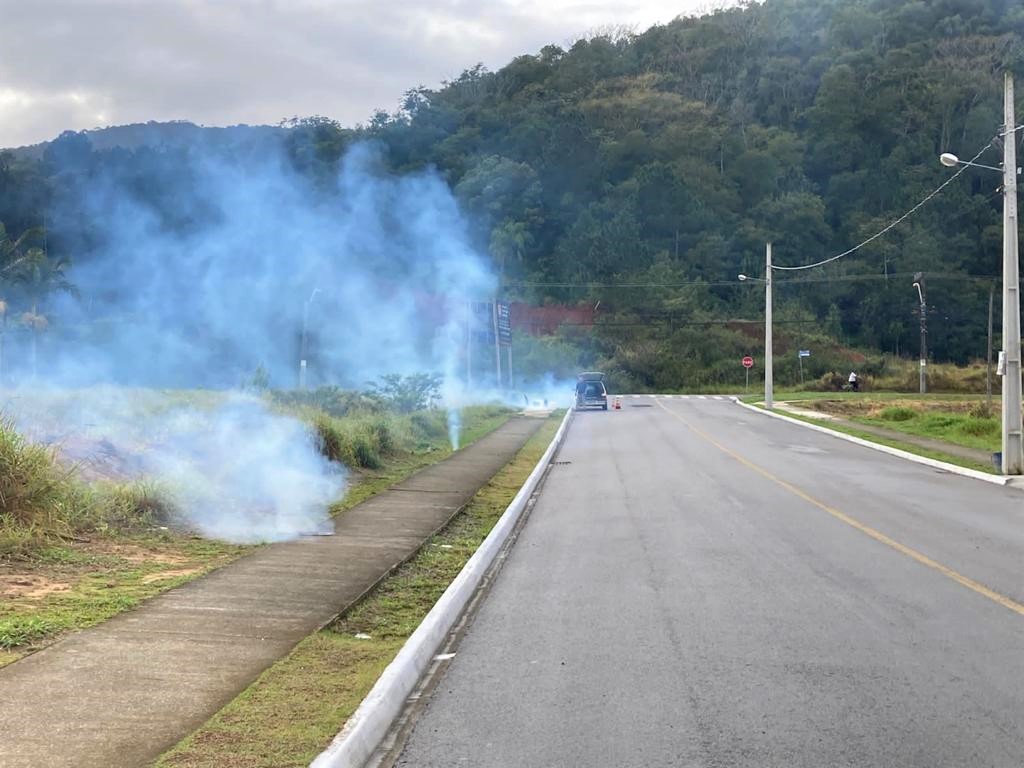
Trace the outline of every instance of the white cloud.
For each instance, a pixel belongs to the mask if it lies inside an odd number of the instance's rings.
[[[0,65],[0,146],[16,146],[51,138],[63,130],[154,120],[185,119],[208,125],[275,123],[286,117],[323,114],[349,125],[367,119],[375,108],[394,109],[405,89],[422,84],[433,87],[479,62],[496,70],[517,54],[534,52],[548,43],[562,44],[594,28],[619,24],[642,29],[706,6],[706,0],[610,2],[603,0],[392,0],[220,0],[40,0],[34,3],[14,1],[3,5],[4,42]]]

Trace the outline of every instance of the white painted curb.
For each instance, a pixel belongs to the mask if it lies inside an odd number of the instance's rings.
[[[733,398],[734,402],[744,408],[769,417],[782,420],[884,453],[955,474],[1002,486],[1019,487],[1016,482],[1017,478],[991,474],[930,458],[860,438],[819,425],[813,424],[778,413],[744,403],[738,398]]]
[[[572,415],[572,409],[567,409],[566,415],[551,443],[522,487],[483,542],[406,642],[328,748],[314,759],[310,768],[361,768],[369,759],[403,709],[405,702],[432,661],[435,654],[470,600],[494,559],[513,530],[563,438]]]

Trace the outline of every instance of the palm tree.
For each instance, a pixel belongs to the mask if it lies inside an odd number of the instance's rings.
[[[47,318],[38,312],[39,302],[49,294],[58,291],[63,291],[76,296],[78,291],[66,274],[71,262],[63,258],[51,259],[42,248],[33,247],[27,250],[13,270],[13,280],[21,286],[31,304],[31,310],[22,315],[22,323],[31,329],[31,368],[33,380],[37,374],[37,343],[39,331],[44,330],[48,324]]]
[[[0,386],[3,382],[4,362],[4,345],[6,333],[8,316],[8,303],[5,295],[6,287],[10,285],[13,276],[26,265],[27,254],[25,246],[28,241],[42,236],[42,231],[39,227],[26,230],[18,237],[12,239],[8,233],[4,224],[0,221]]]

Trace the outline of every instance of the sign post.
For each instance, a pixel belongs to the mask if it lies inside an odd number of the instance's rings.
[[[749,391],[749,374],[750,370],[753,366],[754,362],[752,357],[748,355],[743,357],[741,362],[745,370],[745,393]]]
[[[802,363],[803,358],[810,357],[810,350],[798,350],[798,358],[799,364],[801,386],[804,382],[804,375]]]
[[[508,303],[503,303],[499,302],[496,306],[496,323],[497,337],[499,346],[505,346],[507,353],[507,366],[508,386],[511,390],[513,386],[512,361],[512,334],[511,329],[510,306]]]

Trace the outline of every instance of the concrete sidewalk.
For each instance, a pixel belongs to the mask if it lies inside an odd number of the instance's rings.
[[[168,592],[101,625],[76,634],[0,670],[0,768],[127,768],[146,764],[204,722],[304,637],[331,621],[391,569],[414,552],[513,457],[544,420],[519,416],[473,445],[344,513],[335,523],[335,536],[308,538],[263,549],[190,584]]]

